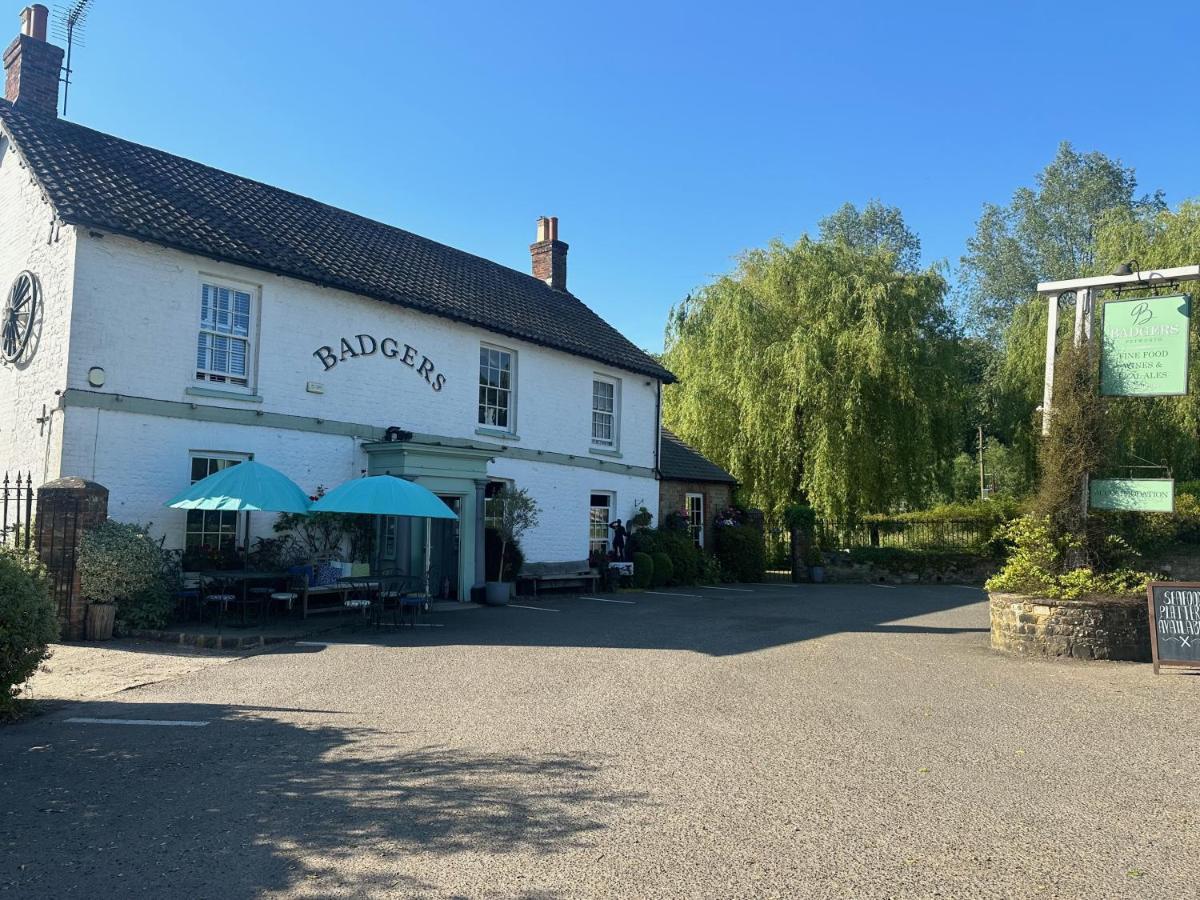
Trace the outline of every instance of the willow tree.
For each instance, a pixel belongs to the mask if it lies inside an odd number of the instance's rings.
[[[743,254],[735,271],[715,281],[673,310],[667,327],[665,363],[681,380],[664,394],[665,423],[737,476],[751,503],[778,518],[789,504],[805,498],[827,517],[841,519],[927,501],[955,453],[961,394],[956,377],[954,332],[945,302],[947,284],[937,271],[902,272],[895,251],[854,245],[842,239],[802,240],[790,246],[780,242]]]

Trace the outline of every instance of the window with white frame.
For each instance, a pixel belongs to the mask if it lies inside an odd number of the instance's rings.
[[[704,544],[704,494],[690,493],[686,495],[686,509],[689,532],[696,547],[703,548]]]
[[[514,354],[510,351],[486,345],[480,345],[478,425],[509,431],[514,428]]]
[[[499,528],[502,522],[503,512],[503,493],[513,489],[513,482],[505,480],[490,480],[485,488],[484,509],[484,520],[485,528]]]
[[[185,528],[185,550],[195,552],[207,547],[214,556],[236,545],[238,512],[206,510],[188,510]],[[191,457],[191,484],[241,462],[247,457],[233,456],[221,456],[198,454]]]
[[[619,383],[614,379],[598,375],[593,378],[592,389],[592,445],[613,450],[617,446],[618,426]]]
[[[609,549],[610,535],[609,523],[613,505],[613,494],[605,492],[593,492],[590,498],[589,523],[589,557],[594,553],[600,553],[606,557]]]
[[[196,380],[245,387],[250,384],[252,360],[253,316],[253,295],[249,289],[207,282],[202,284],[201,307],[196,359]]]

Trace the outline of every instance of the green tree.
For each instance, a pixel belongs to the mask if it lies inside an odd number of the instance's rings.
[[[791,246],[780,242],[743,254],[736,271],[711,283],[672,311],[667,328],[665,362],[681,379],[664,394],[664,423],[738,476],[748,500],[779,521],[790,503],[806,499],[825,516],[839,519],[924,502],[938,491],[937,474],[950,475],[945,462],[957,453],[962,393],[957,374],[959,354],[945,301],[947,286],[939,272],[906,273],[895,250],[859,247],[837,236],[818,242],[806,237]]]
[[[962,293],[971,330],[986,342],[988,358],[978,385],[977,414],[988,434],[1019,452],[1027,482],[1036,478],[1040,417],[1035,411],[1042,401],[1045,356],[1046,300],[1035,295],[1038,281],[1069,278],[1093,273],[1097,264],[1097,236],[1108,221],[1142,221],[1165,208],[1161,192],[1138,197],[1134,170],[1098,152],[1080,153],[1064,141],[1051,162],[1036,176],[1034,186],[1018,188],[1007,206],[986,204],[962,260]],[[1069,312],[1060,318],[1060,340],[1070,332],[1072,316]]]
[[[908,228],[899,208],[886,206],[879,200],[871,200],[861,211],[848,202],[833,214],[820,220],[819,225],[820,241],[827,243],[843,243],[852,248],[864,251],[881,250],[895,254],[898,268],[906,272],[916,272],[919,268],[921,244],[918,236]]]
[[[1161,192],[1136,198],[1137,183],[1134,170],[1098,152],[1079,153],[1067,142],[1061,143],[1054,159],[1036,177],[1034,187],[1019,187],[1007,206],[986,204],[962,259],[965,292],[970,320],[975,329],[998,340],[1009,324],[1015,309],[1033,296],[1038,281],[1073,278],[1091,270],[1095,261],[1095,236],[1100,225],[1112,215],[1143,216],[1165,209]]]

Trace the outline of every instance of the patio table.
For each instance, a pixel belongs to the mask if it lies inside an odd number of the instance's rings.
[[[249,604],[248,595],[249,584],[254,581],[266,581],[275,582],[290,577],[288,572],[280,572],[245,570],[209,570],[194,573],[198,578],[198,585],[202,615],[204,599],[207,594],[204,582],[217,580],[240,582],[241,602],[241,625],[245,626],[246,608]],[[218,607],[217,620],[219,629],[223,618],[223,603]],[[259,621],[261,621],[261,609],[262,601],[259,600]]]

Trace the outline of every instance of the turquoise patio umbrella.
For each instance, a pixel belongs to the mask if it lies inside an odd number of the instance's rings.
[[[309,512],[310,502],[308,495],[289,478],[270,466],[250,460],[223,469],[195,483],[165,504],[169,508],[237,512],[252,512],[257,511],[295,513],[303,514]]]
[[[426,518],[423,576],[425,595],[430,595],[431,547],[431,519],[458,519],[457,515],[439,498],[429,490],[413,482],[391,475],[380,475],[352,479],[329,491],[310,506],[310,512],[328,512]]]
[[[457,515],[431,491],[413,482],[391,475],[379,475],[353,479],[335,487],[310,505],[309,512],[328,512],[424,518],[456,519]]]

